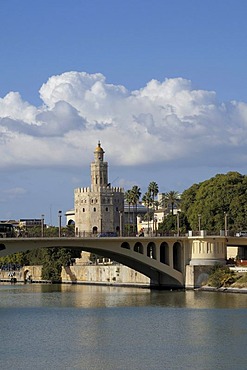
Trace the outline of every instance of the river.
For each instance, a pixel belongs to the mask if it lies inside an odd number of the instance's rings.
[[[88,370],[135,370],[194,369],[198,370],[221,369],[247,369],[246,347],[247,343],[247,295],[243,294],[188,291],[151,291],[147,289],[83,285],[43,285],[39,284],[15,285],[0,283],[0,326],[1,330],[0,355],[0,365],[2,369],[29,370],[83,369]]]

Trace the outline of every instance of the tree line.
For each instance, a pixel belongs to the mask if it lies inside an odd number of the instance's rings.
[[[149,184],[147,190],[141,198],[142,193],[140,188],[136,185],[125,192],[125,199],[128,205],[133,207],[132,210],[136,209],[135,214],[135,219],[137,216],[137,206],[141,203],[146,206],[147,210],[144,220],[150,222],[154,222],[154,217],[155,211],[159,208],[164,210],[165,216],[163,222],[158,225],[158,230],[160,234],[164,234],[176,232],[177,222],[177,215],[174,215],[174,208],[179,212],[179,224],[181,233],[186,233],[190,230],[206,230],[211,233],[219,234],[220,230],[227,230],[229,234],[234,233],[239,230],[247,230],[247,176],[236,172],[229,172],[226,174],[218,174],[210,179],[193,185],[181,193],[173,190],[162,194],[162,199],[158,202],[157,197],[159,190],[158,184],[154,181]],[[136,232],[136,220],[131,231]],[[131,225],[127,221],[127,228],[130,229]]]

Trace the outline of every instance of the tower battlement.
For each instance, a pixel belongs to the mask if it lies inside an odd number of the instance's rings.
[[[73,191],[76,193],[87,193],[91,192],[91,191],[90,187],[84,187],[80,188],[77,188]]]
[[[120,193],[124,192],[124,189],[121,187],[112,187],[106,186],[102,186],[96,190],[100,191],[98,190],[102,191],[102,190],[106,192]],[[77,188],[73,191],[76,193],[91,193],[92,191],[93,190],[89,187],[80,187],[82,188]]]

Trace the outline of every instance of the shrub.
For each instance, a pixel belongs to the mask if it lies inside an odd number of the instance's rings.
[[[208,280],[208,285],[214,287],[218,288],[223,287],[223,286],[228,287],[236,281],[236,274],[227,267],[223,266],[214,266]]]

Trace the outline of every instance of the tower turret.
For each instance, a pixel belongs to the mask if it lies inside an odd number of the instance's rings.
[[[94,152],[94,162],[91,163],[91,184],[92,190],[100,189],[102,187],[106,187],[108,184],[108,163],[104,161],[104,153],[105,153],[99,141],[97,146]]]

